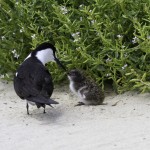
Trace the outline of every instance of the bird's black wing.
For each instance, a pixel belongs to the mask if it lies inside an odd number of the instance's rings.
[[[17,71],[16,75],[14,78],[14,88],[17,94],[20,98],[29,100],[30,101],[38,102],[45,103],[44,101],[47,99],[48,100],[51,95],[53,91],[53,84],[51,76],[47,69],[44,67],[42,63],[37,61],[37,60],[28,59],[21,65]],[[43,99],[43,102],[41,97],[45,97]],[[40,99],[38,98],[39,96],[40,98]],[[41,98],[41,102],[40,100]],[[36,100],[37,98],[37,101]]]

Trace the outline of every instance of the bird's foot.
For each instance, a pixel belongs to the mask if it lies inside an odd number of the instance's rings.
[[[86,105],[82,102],[77,102],[79,103],[75,105],[75,107],[78,106]]]
[[[31,115],[29,113],[29,106],[27,102],[26,107],[27,111],[27,115]]]
[[[104,103],[100,104],[102,105],[108,105],[108,103],[106,102]]]
[[[43,113],[45,114],[46,113],[45,108],[44,106],[44,110]]]
[[[28,116],[32,116],[34,114],[30,113],[27,113]]]

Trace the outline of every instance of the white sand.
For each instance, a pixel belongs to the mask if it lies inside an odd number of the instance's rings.
[[[30,112],[32,115],[27,116],[26,111],[25,102],[17,97],[13,89],[12,83],[8,84],[0,82],[0,150],[148,150],[150,147],[150,94],[137,94],[132,92],[128,92],[122,95],[118,95],[112,94],[106,95],[105,101],[109,105],[95,106],[86,106],[74,107],[75,104],[77,104],[77,98],[70,94],[68,86],[60,87],[56,87],[52,96],[56,100],[61,103],[59,105],[55,105],[54,108],[47,107],[46,111],[47,113],[43,115],[43,109],[38,109],[34,106],[30,106]],[[118,101],[119,101],[116,106],[111,106]]]

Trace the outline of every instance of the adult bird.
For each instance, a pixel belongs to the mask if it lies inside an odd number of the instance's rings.
[[[47,68],[46,70],[45,64],[51,61],[53,61],[55,62],[62,68],[66,71],[65,67],[64,67],[56,56],[55,54],[56,52],[56,48],[51,44],[47,42],[40,44],[35,50],[31,52],[19,67],[16,72],[14,79],[14,88],[16,93],[21,99],[25,99],[27,102],[26,104],[27,114],[29,114],[29,103],[33,105],[34,104],[36,104],[37,108],[43,107],[44,108],[44,112],[42,113],[45,113],[45,109],[46,105],[52,106],[50,105],[52,104],[57,104],[59,103],[51,99],[50,98],[53,92],[54,87],[53,84],[52,78],[50,73]]]

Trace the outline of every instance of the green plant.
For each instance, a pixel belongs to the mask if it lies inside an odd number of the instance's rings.
[[[7,77],[12,78],[11,73],[14,73],[19,64],[20,64],[30,51],[34,49],[40,42],[49,41],[57,47],[57,55],[68,69],[79,68],[86,70],[104,89],[104,82],[112,79],[115,90],[120,93],[129,90],[139,90],[142,92],[148,92],[150,89],[149,85],[150,81],[150,5],[150,1],[144,0],[94,0],[88,1],[78,0],[74,1],[62,0],[57,1],[55,0],[45,0],[41,1],[35,0],[32,1],[28,0],[24,1],[8,0],[6,4],[5,0],[0,0],[0,31],[1,35],[0,52],[0,75]],[[65,73],[59,69],[56,65],[50,65],[50,69],[55,81],[58,82],[66,78]]]

